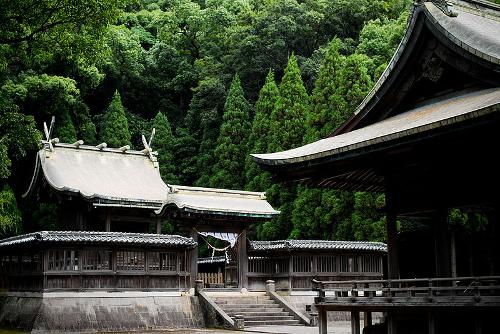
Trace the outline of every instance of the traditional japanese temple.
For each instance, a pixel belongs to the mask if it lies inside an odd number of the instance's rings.
[[[499,209],[500,163],[493,153],[498,150],[500,121],[500,7],[488,1],[448,1],[416,1],[411,10],[407,29],[403,39],[384,73],[350,119],[328,138],[291,150],[267,154],[254,154],[254,160],[284,182],[297,181],[309,186],[357,191],[385,192],[388,241],[388,280],[380,282],[352,280],[344,286],[337,281],[314,281],[320,294],[315,303],[320,312],[320,333],[326,333],[326,312],[330,310],[349,310],[352,315],[352,333],[360,333],[359,312],[386,311],[386,320],[382,327],[387,333],[489,333],[499,331],[495,318],[500,312],[500,242]],[[488,259],[487,264],[473,270],[457,257],[460,247],[456,246],[448,227],[447,217],[449,208],[459,208],[465,212],[479,212],[487,218],[487,236],[483,241],[481,257]],[[428,225],[431,232],[432,258],[425,261],[426,271],[408,273],[400,269],[408,266],[398,250],[397,220],[417,220]],[[334,298],[324,294],[330,289]]]

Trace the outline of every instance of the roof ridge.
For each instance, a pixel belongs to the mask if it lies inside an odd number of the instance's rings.
[[[52,144],[54,148],[65,148],[70,149],[90,151],[97,152],[114,153],[123,154],[136,155],[140,156],[149,157],[148,153],[141,151],[129,149],[124,149],[125,146],[121,148],[103,147],[94,146],[90,145],[77,145],[76,143],[70,144],[72,143],[53,142]],[[43,139],[42,142],[44,144],[47,142]],[[44,147],[45,150],[48,150],[48,147]]]
[[[239,190],[218,188],[200,187],[184,186],[180,185],[176,185],[166,184],[171,190],[172,193],[177,193],[184,190],[191,192],[204,192],[215,193],[228,194],[245,196],[249,196],[260,197],[260,199],[266,199],[265,192],[258,192]]]

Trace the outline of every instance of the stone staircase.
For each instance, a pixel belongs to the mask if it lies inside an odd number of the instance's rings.
[[[245,327],[256,326],[279,325],[300,325],[299,320],[297,320],[267,295],[259,295],[255,296],[249,296],[213,297],[213,299],[233,320],[236,315],[243,315]]]

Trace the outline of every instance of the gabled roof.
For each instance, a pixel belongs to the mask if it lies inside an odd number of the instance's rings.
[[[40,184],[42,177],[50,187],[58,192],[81,196],[97,207],[101,206],[112,207],[130,207],[150,209],[160,214],[170,211],[229,217],[269,218],[279,213],[266,200],[264,193],[221,189],[166,185],[161,178],[157,161],[146,152],[89,146],[76,144],[54,143],[52,149],[47,145],[37,153],[35,172],[28,190],[23,196],[28,196]]]
[[[51,151],[47,146],[38,152],[34,176],[28,190],[23,196],[30,194],[35,188],[39,178],[43,177],[52,188],[60,192],[79,195],[93,202],[95,206],[121,206],[142,207],[154,209],[161,207],[161,203],[166,200],[168,193],[168,186],[161,180],[157,162],[152,161],[148,156],[141,152],[128,150],[124,151],[118,149],[106,148],[100,149],[94,146],[63,144],[55,144]]]
[[[319,250],[358,251],[387,252],[387,245],[383,243],[379,242],[351,241],[323,240],[277,240],[275,241],[250,241],[249,243],[251,251],[296,251]]]
[[[193,187],[169,185],[169,193],[166,200],[163,204],[161,209],[157,211],[158,214],[173,207],[183,212],[197,214],[213,214],[225,216],[233,216],[257,218],[270,218],[280,213],[273,209],[266,199],[264,192],[253,192],[211,188]]]
[[[194,248],[197,244],[192,238],[188,238],[176,235],[149,234],[133,233],[111,232],[57,231],[41,231],[17,236],[0,240],[0,248],[19,246],[27,247],[31,245],[47,244],[54,245],[116,245],[137,246],[141,247],[146,246],[171,247]]]

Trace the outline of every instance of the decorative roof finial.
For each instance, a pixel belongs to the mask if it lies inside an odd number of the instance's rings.
[[[50,151],[54,150],[53,149],[53,143],[55,143],[59,142],[58,138],[51,139],[51,137],[55,122],[55,116],[52,116],[51,120],[50,127],[47,127],[47,123],[45,122],[43,123],[44,127],[44,132],[46,139],[46,144],[47,144]]]
[[[431,2],[445,14],[450,17],[456,17],[459,15],[458,14],[454,9],[454,5],[444,0],[431,0]]]
[[[142,151],[144,154],[149,155],[150,159],[154,164],[157,160],[155,156],[156,154],[157,156],[157,152],[152,150],[151,145],[153,141],[155,133],[155,128],[154,129],[153,127],[152,132],[148,143],[144,135],[142,135],[142,141],[145,148]]]

